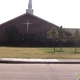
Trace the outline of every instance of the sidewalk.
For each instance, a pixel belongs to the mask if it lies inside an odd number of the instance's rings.
[[[46,63],[53,64],[80,64],[80,59],[29,59],[15,58],[0,58],[0,63],[36,63],[34,64],[38,63],[45,64],[43,63],[48,64]]]

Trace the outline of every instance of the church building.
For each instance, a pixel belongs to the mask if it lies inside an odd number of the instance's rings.
[[[0,42],[3,41],[3,42],[8,41],[9,41],[9,40],[6,35],[6,30],[10,28],[10,30],[12,26],[13,28],[13,26],[17,28],[18,31],[22,34],[37,34],[44,37],[47,37],[47,32],[53,28],[54,27],[58,27],[58,26],[43,19],[39,18],[39,17],[34,15],[33,12],[34,10],[32,8],[32,0],[29,0],[28,9],[25,11],[27,12],[15,18],[4,23],[0,25]]]

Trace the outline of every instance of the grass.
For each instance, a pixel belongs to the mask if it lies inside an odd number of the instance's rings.
[[[75,53],[75,52],[74,48],[63,48],[63,50],[64,51],[60,52],[60,48],[56,48],[56,52],[54,54],[53,52],[53,48],[33,48],[21,47],[23,48],[19,47],[0,47],[0,58],[41,58],[46,59],[44,58],[49,59],[80,59],[80,48],[77,48],[77,52],[79,53]]]

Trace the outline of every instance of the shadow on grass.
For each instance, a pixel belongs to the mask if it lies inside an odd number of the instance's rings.
[[[56,53],[54,52],[46,52],[49,53]]]
[[[15,47],[20,48],[52,48],[54,47],[46,46],[20,46],[22,45],[18,46],[8,45],[0,45],[0,47],[12,47],[17,48]]]
[[[65,51],[56,50],[56,52],[63,52]]]
[[[58,50],[54,52],[50,51],[52,52],[46,52],[48,53],[52,53],[61,52],[59,53],[63,52],[65,51],[63,51]]]
[[[80,52],[71,52],[75,54],[80,54]]]

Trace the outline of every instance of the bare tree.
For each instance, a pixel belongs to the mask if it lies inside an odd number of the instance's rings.
[[[78,30],[76,28],[76,30],[72,35],[71,37],[74,39],[75,43],[75,53],[77,53],[77,42],[80,38],[80,34]]]
[[[54,51],[55,53],[55,41],[58,37],[58,32],[56,28],[52,28],[49,32],[48,30],[48,34],[47,32],[49,38],[52,38],[53,40]]]
[[[58,39],[60,42],[60,51],[62,51],[62,45],[63,39],[65,36],[65,31],[62,27],[62,25],[58,30]]]

